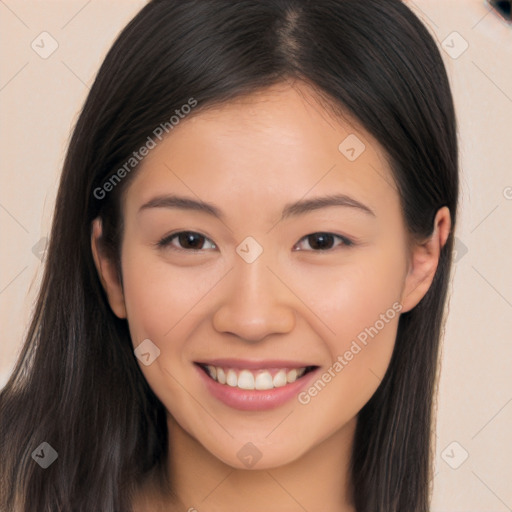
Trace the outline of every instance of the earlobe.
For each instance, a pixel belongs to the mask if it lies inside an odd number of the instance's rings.
[[[406,312],[412,310],[421,300],[425,295],[430,287],[434,278],[437,268],[442,247],[445,245],[451,230],[451,218],[449,209],[446,206],[439,209],[434,220],[434,225],[432,234],[427,240],[415,245],[412,250],[410,266],[408,273],[405,280],[401,303],[403,307],[402,312]]]
[[[99,278],[106,293],[111,308],[115,315],[121,318],[127,318],[123,289],[118,277],[114,262],[104,254],[101,245],[101,239],[102,231],[101,220],[99,217],[93,220],[91,234],[91,248],[95,265],[98,273]]]

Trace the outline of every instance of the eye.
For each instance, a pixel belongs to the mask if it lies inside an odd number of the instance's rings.
[[[177,233],[171,234],[161,239],[156,245],[160,248],[169,247],[176,250],[198,251],[205,248],[204,246],[210,244],[210,247],[205,247],[211,249],[216,249],[216,245],[206,237],[197,232],[187,231],[183,231]]]
[[[312,250],[316,252],[329,250],[336,246],[335,243],[336,239],[340,240],[341,244],[338,243],[337,245],[351,246],[355,244],[349,239],[343,236],[330,233],[319,232],[308,235],[302,238],[294,247],[298,247],[303,241],[307,243]]]

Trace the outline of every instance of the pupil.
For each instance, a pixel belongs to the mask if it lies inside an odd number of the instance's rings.
[[[311,247],[321,249],[327,249],[331,247],[332,247],[332,239],[333,239],[332,235],[321,233],[323,234],[319,234],[311,235],[311,238],[317,242],[312,243],[310,242]]]
[[[203,238],[194,233],[187,233],[180,235],[180,243],[183,247],[188,245],[194,248],[200,247],[201,245],[201,240],[199,239]]]

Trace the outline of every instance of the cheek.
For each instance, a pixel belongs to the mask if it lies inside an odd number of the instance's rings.
[[[406,259],[396,251],[379,251],[362,254],[350,264],[335,269],[319,266],[303,274],[297,292],[329,329],[322,328],[322,338],[331,360],[323,380],[312,391],[311,397],[322,391],[322,397],[319,402],[329,401],[336,402],[354,412],[362,407],[375,391],[386,371],[393,351],[401,308],[400,299]]]
[[[343,342],[354,338],[366,328],[374,325],[388,311],[387,319],[395,320],[397,306],[403,286],[405,267],[405,258],[395,250],[387,254],[381,249],[355,253],[340,264],[327,263],[323,265],[311,265],[306,271],[299,267],[293,270],[294,276],[289,276],[288,280],[293,280],[297,294],[323,322],[327,328],[327,338],[337,340],[342,343],[339,349],[343,348]]]
[[[388,367],[394,348],[401,306],[397,300],[396,283],[391,282],[389,275],[351,272],[349,276],[326,282],[326,293],[323,311],[325,320],[336,333],[324,337],[323,342],[331,359],[320,371],[316,380],[297,397],[303,412],[309,416],[316,418],[313,425],[302,425],[298,422],[299,435],[309,436],[312,432],[322,438],[327,437],[356,416],[377,390]]]
[[[185,324],[189,324],[199,313],[201,300],[214,286],[219,277],[221,270],[217,269],[206,269],[200,270],[196,267],[179,267],[171,265],[148,251],[134,250],[127,248],[123,255],[123,272],[124,292],[128,318],[134,345],[146,338],[157,340],[162,347],[169,348],[168,340],[172,339],[178,342],[180,338],[175,335]],[[176,346],[176,342],[171,345]]]
[[[130,333],[134,347],[138,346],[142,341],[148,339],[158,347],[160,354],[148,365],[143,364],[142,360],[137,362],[149,386],[165,406],[185,428],[198,415],[183,385],[190,377],[191,364],[187,359],[187,343],[194,328],[205,313],[201,308],[201,300],[216,283],[218,272],[212,270],[198,273],[197,269],[173,267],[146,251],[127,247],[123,253],[123,274],[124,292]]]

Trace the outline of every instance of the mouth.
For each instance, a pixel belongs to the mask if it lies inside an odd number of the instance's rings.
[[[312,365],[299,361],[269,360],[261,361],[234,359],[216,359],[207,361],[196,361],[194,365],[203,384],[205,392],[232,409],[247,411],[261,412],[277,408],[296,398],[301,391],[311,383],[320,370],[320,366]]]
[[[314,365],[304,366],[283,365],[279,366],[268,362],[268,366],[262,365],[258,368],[249,368],[238,365],[229,364],[212,364],[197,362],[195,364],[206,374],[208,378],[220,385],[233,388],[250,391],[267,391],[279,388],[283,388],[301,379],[319,367]]]

